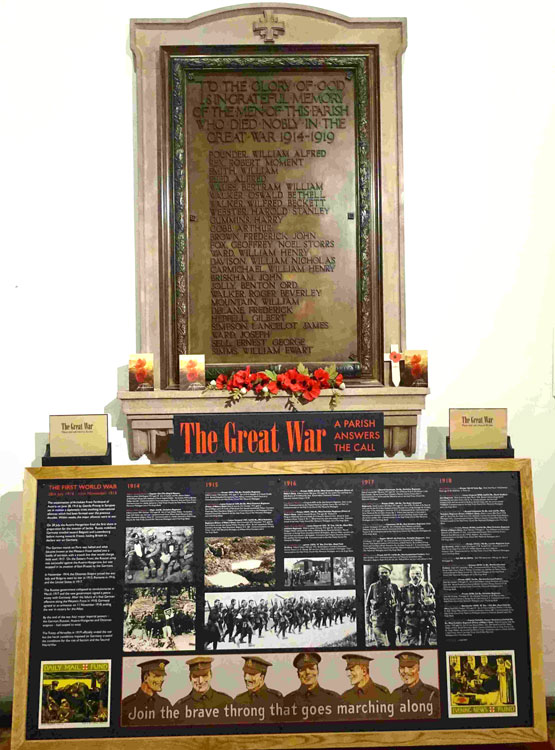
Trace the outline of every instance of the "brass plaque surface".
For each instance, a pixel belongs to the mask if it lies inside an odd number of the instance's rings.
[[[188,350],[206,353],[207,361],[220,363],[314,361],[340,361],[358,358],[358,182],[355,77],[349,69],[249,69],[248,64],[238,70],[214,70],[189,72],[184,81],[186,108],[183,138],[187,168],[187,202],[184,211],[187,227],[188,291]]]

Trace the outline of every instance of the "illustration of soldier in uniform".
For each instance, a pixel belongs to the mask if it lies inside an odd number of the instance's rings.
[[[390,581],[392,566],[380,564],[378,568],[379,580],[369,587],[366,603],[367,616],[371,624],[377,647],[394,647],[396,643],[396,614],[399,597],[399,587]]]
[[[243,670],[245,685],[247,689],[245,692],[238,694],[235,698],[235,704],[242,705],[266,706],[272,704],[283,705],[283,697],[282,693],[266,686],[265,681],[268,667],[272,666],[272,663],[259,656],[253,655],[246,657],[242,657],[244,660]]]
[[[399,635],[404,629],[407,646],[425,646],[437,643],[437,625],[435,613],[436,604],[434,587],[431,583],[423,580],[423,569],[421,564],[411,565],[409,573],[410,583],[402,588],[399,595],[396,619],[396,630]]]
[[[406,651],[395,655],[398,662],[399,673],[403,684],[393,690],[392,697],[397,704],[405,704],[406,708],[405,718],[438,718],[440,714],[440,701],[438,688],[423,683],[420,679],[420,662],[423,657],[419,654],[410,651]]]
[[[164,722],[162,715],[162,708],[171,708],[171,701],[159,695],[162,689],[166,676],[166,665],[170,662],[166,659],[154,658],[136,665],[141,669],[141,685],[137,691],[123,699],[121,710],[122,726],[137,725],[156,725]]]
[[[284,699],[284,706],[331,706],[336,709],[340,699],[339,694],[334,691],[323,688],[319,685],[318,679],[321,657],[318,653],[312,652],[301,652],[294,657],[293,666],[297,669],[297,673],[301,684],[299,688],[286,695]]]
[[[346,703],[352,704],[361,703],[371,700],[377,700],[390,702],[390,692],[387,687],[375,683],[370,677],[370,670],[369,663],[374,660],[363,655],[353,654],[346,654],[341,657],[346,660],[346,668],[352,687],[346,691],[341,696],[341,700]]]
[[[192,686],[191,693],[177,701],[174,705],[174,709],[179,709],[180,715],[178,723],[187,724],[196,719],[185,716],[185,709],[205,709],[222,708],[233,703],[231,696],[215,690],[211,687],[213,658],[208,656],[198,656],[186,662],[189,667],[189,675]],[[202,718],[203,723],[207,720]]]

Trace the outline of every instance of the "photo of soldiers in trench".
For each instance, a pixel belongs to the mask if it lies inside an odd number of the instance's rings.
[[[284,583],[286,587],[295,588],[299,588],[323,586],[329,587],[331,584],[331,557],[323,558],[288,558],[284,560]]]
[[[126,588],[124,595],[124,615],[123,648],[124,652],[161,651],[189,651],[195,649],[195,602],[196,592],[194,587],[163,586],[139,587]]]
[[[271,536],[243,536],[239,537],[209,537],[205,539],[205,588],[210,589],[247,588],[251,587],[262,588],[270,587],[275,585],[275,538]]]
[[[155,528],[131,527],[126,529],[126,545],[125,584],[133,584],[162,582],[169,583],[184,583],[189,585],[193,584],[193,526],[172,527],[168,526]]]
[[[274,649],[323,646],[330,647],[351,647],[356,645],[356,605],[355,590],[310,591],[250,592],[244,597],[235,593],[205,594],[204,650],[221,650],[255,648]]]
[[[431,580],[431,565],[422,563],[398,564],[383,563],[371,565],[364,565],[366,646],[372,648],[424,647],[437,645],[436,593]]]

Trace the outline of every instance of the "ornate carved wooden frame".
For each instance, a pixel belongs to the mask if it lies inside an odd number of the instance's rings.
[[[282,69],[311,71],[337,69],[353,77],[356,95],[356,106],[358,206],[357,256],[358,264],[357,314],[358,320],[358,359],[362,368],[362,376],[367,384],[383,385],[383,323],[381,248],[378,49],[375,45],[367,47],[330,45],[325,48],[306,45],[286,47],[209,47],[167,48],[162,50],[161,70],[165,86],[163,143],[169,174],[163,175],[162,186],[162,205],[167,206],[170,231],[162,236],[162,303],[167,309],[163,310],[161,335],[162,387],[175,387],[178,382],[177,355],[189,353],[187,317],[190,280],[187,267],[188,223],[186,199],[188,184],[188,174],[183,145],[186,106],[184,90],[188,79],[205,70],[235,70]]]

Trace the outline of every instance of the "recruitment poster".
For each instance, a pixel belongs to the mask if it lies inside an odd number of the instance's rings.
[[[366,472],[316,473],[284,473],[190,476],[172,475],[168,466],[157,476],[116,477],[117,466],[98,478],[38,478],[25,736],[28,740],[327,732],[532,728],[534,719],[520,476],[518,471],[449,471],[448,461],[443,471],[373,472],[368,461]]]

